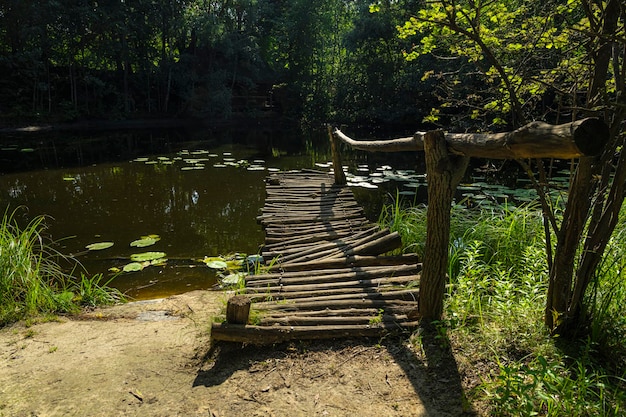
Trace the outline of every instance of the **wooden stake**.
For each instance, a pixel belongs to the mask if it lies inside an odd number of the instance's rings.
[[[248,297],[239,295],[230,298],[227,303],[226,322],[233,324],[247,324],[250,310],[251,301]]]
[[[331,144],[331,148],[333,163],[334,172],[335,184],[341,185],[345,185],[347,183],[345,175],[343,171],[342,162],[338,147],[338,141],[334,134],[333,135],[333,130],[330,124],[328,124],[327,127],[329,138]]]

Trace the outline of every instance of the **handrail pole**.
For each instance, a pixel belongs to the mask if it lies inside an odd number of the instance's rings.
[[[346,185],[347,183],[346,177],[343,171],[341,156],[339,151],[339,147],[338,138],[334,135],[333,130],[331,124],[327,124],[327,128],[330,141],[334,174],[334,183],[337,185]]]

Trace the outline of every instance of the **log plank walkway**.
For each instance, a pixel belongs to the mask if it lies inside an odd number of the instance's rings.
[[[265,205],[258,219],[266,234],[265,244],[261,253],[266,262],[265,273],[247,276],[243,293],[252,303],[248,324],[214,323],[212,327],[212,339],[258,344],[270,344],[293,340],[334,338],[341,337],[377,337],[389,332],[416,327],[419,274],[421,268],[416,255],[383,255],[400,247],[401,243],[399,235],[370,222],[356,201],[349,187],[334,184],[332,176],[318,171],[298,171],[272,174],[267,180]]]

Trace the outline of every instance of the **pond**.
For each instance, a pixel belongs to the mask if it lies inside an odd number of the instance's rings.
[[[80,261],[80,267],[73,274],[102,274],[115,279],[109,284],[138,299],[159,297],[196,289],[212,288],[216,283],[216,272],[201,261],[211,257],[257,254],[265,236],[256,219],[265,197],[265,179],[271,171],[308,168],[328,171],[329,147],[325,131],[306,133],[296,130],[287,132],[247,130],[213,132],[212,131],[157,131],[106,132],[87,135],[71,135],[60,133],[32,136],[2,136],[0,146],[0,206],[11,212],[16,210],[16,217],[22,226],[37,215],[48,215],[46,233],[54,242],[53,248]],[[154,265],[145,262],[140,271],[120,272],[138,256],[147,252],[168,260]],[[380,209],[381,198],[366,193],[362,196],[374,221]],[[103,244],[101,250],[87,250],[95,244]],[[410,166],[415,159],[406,158]]]
[[[72,273],[100,274],[113,279],[110,284],[136,299],[155,298],[197,289],[213,288],[218,281],[217,271],[206,265],[213,257],[240,257],[257,254],[265,236],[256,219],[265,197],[265,178],[273,171],[305,168],[330,171],[330,151],[325,130],[307,133],[300,131],[242,129],[212,132],[204,130],[122,131],[81,135],[55,134],[0,137],[0,207],[16,212],[16,217],[23,225],[38,215],[48,215],[46,232],[60,253],[73,256],[81,265]],[[418,153],[386,154],[343,151],[350,185],[370,220],[376,221],[383,205],[401,197],[413,203],[426,201],[426,182]],[[527,198],[528,186],[515,178],[509,188],[501,184],[504,180],[511,182],[511,177],[500,177],[498,182],[486,177],[484,166],[476,165],[458,190],[457,201],[474,204],[503,201]]]

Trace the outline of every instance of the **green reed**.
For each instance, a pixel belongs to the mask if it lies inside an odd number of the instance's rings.
[[[610,244],[610,248],[589,292],[587,318],[581,325],[581,340],[563,340],[550,336],[543,323],[548,274],[541,211],[531,205],[517,209],[486,210],[452,207],[447,291],[444,315],[441,322],[460,363],[470,364],[469,372],[480,372],[481,383],[469,388],[468,397],[477,404],[486,404],[487,413],[494,415],[526,416],[535,415],[592,415],[609,416],[625,414],[626,402],[625,362],[626,354],[626,284],[625,280],[626,252],[626,212]],[[380,219],[380,223],[401,234],[405,251],[422,255],[426,232],[426,207],[402,208],[397,204],[384,209]]]
[[[49,245],[43,235],[45,228],[45,217],[41,216],[35,218],[24,227],[20,227],[15,218],[15,212],[11,213],[5,212],[0,223],[0,326],[31,316],[48,313],[66,313],[78,311],[82,305],[88,304],[103,303],[107,298],[111,301],[124,299],[119,292],[100,284],[100,279],[84,277],[74,280],[59,264],[59,260],[66,259]]]

